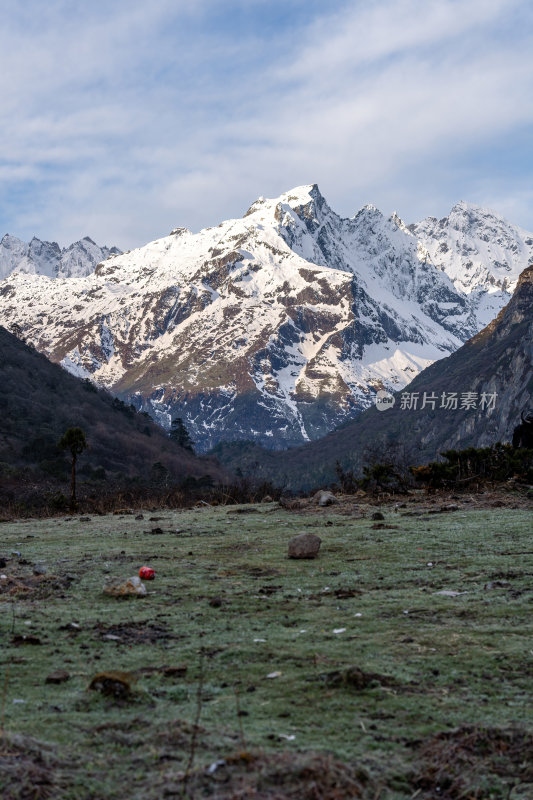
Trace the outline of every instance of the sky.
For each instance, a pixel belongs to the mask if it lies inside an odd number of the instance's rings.
[[[533,4],[528,0],[214,0],[32,0],[3,0],[0,38],[0,236],[7,232],[27,241],[33,236],[66,245],[87,235],[100,244],[130,249],[165,235],[179,225],[195,231],[243,214],[258,196],[275,197],[295,186],[317,182],[332,209],[350,217],[368,202],[390,215],[395,209],[408,224],[428,216],[444,217],[456,201],[465,200],[493,209],[530,232],[533,226]]]

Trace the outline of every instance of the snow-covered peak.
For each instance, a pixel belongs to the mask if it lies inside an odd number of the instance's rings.
[[[260,197],[251,205],[246,213],[245,217],[257,214],[264,219],[266,215],[270,216],[273,212],[277,221],[288,212],[295,215],[303,221],[316,220],[332,212],[316,184],[311,184],[296,187],[275,198]]]
[[[56,242],[45,242],[33,237],[29,244],[27,256],[15,268],[16,271],[23,272],[29,274],[38,274],[50,277],[54,277],[54,269],[61,254],[59,246]]]
[[[91,274],[98,263],[103,260],[115,255],[119,255],[120,251],[115,247],[109,248],[105,247],[99,247],[90,237],[86,236],[81,240],[72,244],[61,253],[59,266],[56,273],[57,277],[66,278],[74,277],[78,278]]]
[[[366,230],[371,234],[383,226],[387,224],[387,219],[380,209],[373,204],[369,203],[362,206],[353,217],[348,220],[350,229]],[[393,227],[398,227],[395,222]],[[388,221],[391,222],[392,218],[391,216]]]
[[[438,220],[433,216],[409,226],[409,230],[427,248],[435,265],[448,274],[458,289],[468,293],[479,291],[493,293],[514,291],[519,274],[533,260],[533,235],[510,223],[497,213],[468,202],[462,201],[455,204],[447,217]]]
[[[488,226],[492,228],[504,226],[509,228],[509,223],[502,217],[496,213],[472,203],[463,200],[456,203],[450,211],[449,215],[439,222],[445,226],[449,226],[458,231],[470,232]]]
[[[282,202],[286,203],[291,207],[295,209],[308,205],[310,203],[314,203],[318,206],[323,206],[326,202],[319,189],[317,184],[310,184],[296,187],[278,197],[278,202]]]
[[[29,244],[7,233],[0,242],[0,280],[13,273],[19,273],[29,275],[40,275],[50,278],[58,278],[83,277],[91,274],[100,261],[121,253],[116,247],[109,248],[99,246],[88,236],[62,250],[56,242],[42,241],[34,236]]]
[[[24,261],[27,257],[29,249],[29,245],[17,238],[9,234],[5,234],[0,243],[0,280],[10,274],[16,265]]]
[[[410,233],[405,223],[397,213],[398,212],[394,211],[390,218],[391,223],[405,233],[409,234]]]

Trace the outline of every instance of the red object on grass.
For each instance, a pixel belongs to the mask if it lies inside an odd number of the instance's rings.
[[[142,566],[139,571],[139,577],[143,580],[153,580],[155,577],[155,571],[151,568],[146,566]]]

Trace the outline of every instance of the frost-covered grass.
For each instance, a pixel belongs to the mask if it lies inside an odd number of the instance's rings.
[[[386,529],[374,529],[372,520],[327,513],[304,516],[269,505],[258,505],[251,514],[224,507],[158,514],[157,522],[126,516],[21,521],[0,526],[0,557],[9,558],[0,583],[0,612],[0,717],[9,743],[17,732],[51,744],[60,763],[54,774],[54,797],[159,798],[187,767],[201,671],[201,730],[196,745],[196,768],[239,751],[327,751],[367,769],[373,798],[379,783],[382,798],[410,798],[418,785],[412,776],[420,749],[434,734],[470,724],[488,729],[530,726],[532,649],[531,582],[533,563],[530,540],[531,513],[516,509],[466,510],[414,517],[384,507]],[[102,594],[106,578],[133,576],[144,563],[153,567],[157,574],[146,597],[120,600]],[[133,672],[137,680],[131,699],[117,700],[87,689],[92,676],[105,669]],[[316,561],[287,560],[288,538],[302,530],[320,534],[322,549]],[[66,669],[71,679],[58,685],[44,682],[48,674]],[[361,671],[358,684],[341,674],[353,666]],[[29,579],[36,564],[45,566],[46,575]],[[21,643],[21,636],[37,638],[41,644]],[[167,669],[187,666],[184,675]],[[442,590],[462,593],[456,596],[436,594]]]

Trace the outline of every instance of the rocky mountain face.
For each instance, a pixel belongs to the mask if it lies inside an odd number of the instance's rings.
[[[106,258],[122,253],[115,247],[100,247],[91,239],[87,237],[62,250],[56,242],[44,242],[34,237],[29,244],[13,236],[6,234],[0,241],[0,280],[15,272],[57,278],[85,277],[93,272],[97,264]]]
[[[420,223],[421,233],[407,227],[397,215],[387,218],[369,204],[348,220],[335,214],[315,185],[300,187],[272,200],[259,198],[241,219],[229,220],[195,234],[182,228],[137,250],[107,259],[85,277],[49,279],[17,270],[0,284],[0,315],[5,326],[19,325],[26,339],[76,375],[89,377],[169,426],[172,416],[182,416],[201,451],[223,440],[250,439],[275,449],[318,438],[370,406],[378,389],[400,390],[431,362],[446,357],[487,324],[508,299],[521,259],[527,259],[528,235],[523,235],[521,257],[509,254],[504,268],[504,246],[498,264],[490,263],[483,281],[460,283],[462,251],[454,250],[455,217],[439,230],[438,246],[430,222]],[[484,212],[475,213],[470,206],[468,213],[480,219],[463,234],[471,249],[477,240]],[[431,251],[445,243],[455,256],[437,263]],[[500,282],[498,268],[505,270],[509,283]]]
[[[217,457],[230,468],[240,467],[243,473],[278,482],[294,489],[305,489],[328,484],[336,479],[335,466],[338,461],[345,469],[359,473],[365,461],[403,460],[408,464],[422,464],[437,459],[442,451],[472,447],[487,447],[498,441],[509,442],[523,412],[533,412],[533,265],[522,272],[511,301],[488,326],[448,357],[439,360],[420,373],[405,389],[395,394],[395,403],[384,411],[372,406],[357,418],[319,440],[280,454],[247,443],[221,444],[217,449]]]

